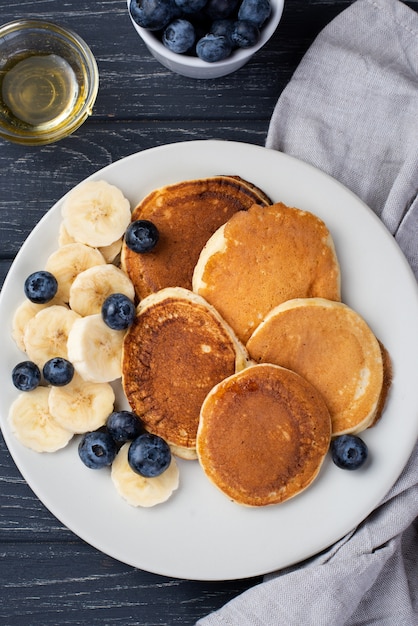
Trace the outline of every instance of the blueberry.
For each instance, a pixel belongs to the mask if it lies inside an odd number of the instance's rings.
[[[13,368],[12,375],[12,381],[15,387],[21,391],[29,391],[35,389],[39,384],[41,380],[41,373],[39,368],[33,361],[25,361],[18,364]]]
[[[238,13],[238,19],[253,22],[259,29],[261,27],[271,14],[271,5],[269,0],[242,0]]]
[[[131,0],[129,8],[132,19],[140,26],[151,31],[156,31],[161,30],[167,26],[172,19],[179,16],[180,11],[173,0]]]
[[[45,381],[53,386],[63,386],[68,384],[73,379],[74,373],[74,368],[71,362],[64,358],[60,357],[55,357],[45,362],[43,369],[43,374]]]
[[[207,0],[175,0],[176,5],[179,7],[184,14],[193,14],[198,12],[202,10],[206,4]]]
[[[241,20],[237,20],[234,24],[234,26],[230,36],[232,43],[236,46],[240,48],[248,48],[254,45],[259,41],[260,37],[260,32],[258,28],[254,23],[247,21]]]
[[[111,465],[116,455],[117,449],[116,443],[108,432],[104,431],[93,431],[83,435],[78,447],[79,457],[86,466],[91,469],[99,469]]]
[[[139,253],[152,251],[159,239],[159,233],[157,228],[150,220],[136,220],[129,225],[125,234],[125,244],[132,250]]]
[[[124,443],[130,440],[136,439],[139,435],[143,433],[144,429],[139,417],[135,413],[125,410],[112,412],[107,420],[106,426],[108,431],[117,443]]]
[[[163,439],[156,435],[149,433],[144,433],[135,439],[130,445],[128,453],[128,462],[133,471],[145,477],[156,477],[163,473],[169,467],[171,460],[171,452],[169,446]]]
[[[58,286],[57,280],[50,272],[44,271],[37,271],[27,277],[24,284],[24,291],[27,298],[31,301],[38,304],[43,304],[48,302],[53,299],[57,292]]]
[[[192,47],[195,41],[195,30],[192,24],[188,20],[182,19],[175,19],[166,28],[163,33],[162,40],[163,45],[173,52],[178,53],[185,53]]]
[[[219,36],[225,36],[230,42],[232,44],[231,38],[231,34],[234,27],[234,20],[230,19],[223,19],[219,20],[216,20],[211,24],[210,31],[211,34]]]
[[[232,50],[232,46],[227,37],[214,35],[209,33],[199,40],[196,47],[196,52],[199,58],[209,63],[220,61],[230,56]]]
[[[239,0],[208,0],[208,1],[205,7],[205,13],[213,20],[223,19],[229,17],[233,13],[236,8],[238,4]]]
[[[331,454],[333,462],[342,469],[353,470],[357,469],[364,464],[368,456],[368,448],[364,441],[356,435],[347,434],[336,437],[331,444]]]
[[[126,295],[119,293],[114,293],[107,297],[103,303],[101,311],[103,320],[107,326],[114,330],[123,330],[128,328],[132,323],[135,317],[135,305]]]

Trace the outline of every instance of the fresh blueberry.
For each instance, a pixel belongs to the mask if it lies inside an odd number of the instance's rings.
[[[107,297],[103,303],[101,311],[103,320],[107,326],[114,330],[123,330],[128,328],[132,323],[135,317],[135,305],[127,296],[121,293],[114,293]]]
[[[232,42],[236,47],[243,48],[248,48],[255,45],[259,41],[260,37],[260,31],[257,26],[253,23],[248,21],[241,20],[237,20],[234,24],[234,26],[230,36]]]
[[[188,20],[182,19],[175,19],[166,28],[163,33],[162,42],[165,47],[175,53],[185,53],[192,47],[195,41],[195,30],[193,25]]]
[[[24,291],[27,298],[31,301],[38,304],[43,304],[48,302],[53,299],[57,292],[58,286],[56,278],[49,272],[41,270],[30,274],[26,279],[24,285]]]
[[[221,36],[225,36],[230,42],[232,45],[231,34],[234,27],[234,20],[230,19],[222,19],[220,20],[215,20],[212,24],[210,28],[210,33],[214,35]]]
[[[198,12],[202,10],[206,4],[207,0],[175,0],[175,3],[184,14],[193,14]]]
[[[131,0],[129,8],[132,19],[140,26],[151,31],[156,31],[164,29],[168,25],[172,19],[179,16],[179,10],[174,0]]]
[[[133,471],[145,477],[156,477],[163,473],[169,467],[171,460],[171,452],[169,446],[163,439],[156,435],[149,433],[144,433],[135,439],[130,445],[128,452],[128,462]]]
[[[93,431],[83,435],[80,441],[78,448],[79,457],[86,466],[91,469],[99,469],[111,465],[117,453],[117,447],[115,442],[109,433],[105,431]]]
[[[39,384],[41,380],[41,373],[39,368],[33,361],[24,361],[15,366],[12,371],[12,381],[15,387],[21,391],[29,391],[35,389]]]
[[[159,237],[159,233],[157,227],[150,220],[136,220],[129,225],[125,234],[125,244],[133,251],[141,253],[151,251],[157,244]]]
[[[333,462],[340,468],[350,470],[355,470],[362,466],[365,462],[368,456],[368,448],[365,442],[359,437],[355,435],[347,434],[336,437],[331,444],[331,454]]]
[[[137,415],[131,411],[124,410],[111,413],[107,420],[106,426],[109,433],[117,443],[124,443],[130,440],[136,439],[144,430],[142,423]]]
[[[46,382],[53,386],[63,386],[68,384],[73,379],[74,373],[74,367],[71,362],[64,358],[60,357],[55,357],[45,362],[43,369],[43,375]]]
[[[236,8],[238,4],[239,0],[208,0],[204,10],[207,15],[213,20],[223,19],[229,17],[233,13]]]
[[[253,22],[259,29],[269,17],[271,13],[271,7],[270,0],[243,0],[238,11],[238,19]]]
[[[209,33],[198,41],[196,48],[196,52],[199,58],[209,63],[220,61],[230,56],[232,50],[232,46],[227,37],[214,35]]]

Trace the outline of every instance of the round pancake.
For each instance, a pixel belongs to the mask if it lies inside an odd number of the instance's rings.
[[[135,253],[123,243],[121,259],[122,266],[133,282],[137,296],[140,299],[165,287],[176,286],[191,289],[193,270],[201,250],[209,238],[233,213],[247,209],[255,203],[262,205],[272,204],[266,194],[251,183],[234,176],[216,176],[208,178],[184,181],[156,189],[146,196],[133,211],[132,220],[148,219],[158,227],[160,237],[157,246],[151,251],[144,254]]]
[[[321,395],[310,383],[294,372],[271,364],[262,364],[251,366],[221,382],[210,391],[202,406],[197,439],[197,450],[199,461],[207,477],[228,497],[239,504],[251,506],[263,506],[282,502],[296,495],[308,487],[317,476],[330,444],[331,424],[329,412]]]
[[[137,315],[124,340],[122,363],[122,382],[124,391],[132,410],[139,415],[147,430],[164,438],[172,447],[172,452],[187,459],[195,458],[196,435],[201,405],[208,392],[216,383],[247,365],[247,353],[215,310],[196,294],[181,288],[167,288],[142,300],[137,309]]]
[[[225,225],[219,228],[209,240],[201,253],[193,275],[193,290],[201,295],[214,306],[233,329],[241,341],[245,343],[269,311],[286,300],[299,297],[322,297],[332,300],[340,300],[340,268],[331,236],[323,221],[311,213],[277,203],[263,208],[255,205],[247,211],[234,214]]]
[[[371,425],[381,408],[380,401],[384,379],[384,370],[381,347],[373,332],[360,315],[346,305],[319,298],[290,300],[272,310],[250,338],[246,345],[251,357],[257,362],[268,362],[292,369],[312,383],[323,395],[331,415],[334,436],[346,433],[358,433]]]

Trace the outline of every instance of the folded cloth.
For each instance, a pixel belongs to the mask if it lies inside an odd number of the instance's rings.
[[[318,36],[280,97],[273,113],[266,141],[267,148],[277,149],[311,163],[346,185],[377,213],[399,244],[418,279],[418,14],[398,0],[357,0],[332,21]],[[306,561],[266,576],[264,581],[231,601],[222,608],[197,622],[198,626],[353,626],[377,624],[381,626],[418,626],[418,448],[418,444],[398,480],[381,503],[363,523],[329,549]]]
[[[418,278],[418,14],[398,0],[358,0],[330,23],[320,34],[305,56],[279,100],[273,113],[265,146],[277,149],[311,163],[334,177],[349,188],[374,210],[397,240]]]

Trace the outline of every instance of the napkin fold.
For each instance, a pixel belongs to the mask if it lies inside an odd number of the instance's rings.
[[[265,147],[279,150],[308,162],[331,175],[350,189],[375,211],[398,242],[418,279],[418,14],[399,0],[357,0],[332,21],[317,37],[278,100],[272,116]],[[380,504],[363,523],[327,550],[304,562],[266,576],[263,582],[242,594],[217,611],[197,621],[197,626],[355,626],[377,624],[381,626],[416,626],[418,622],[418,444],[398,480]]]

